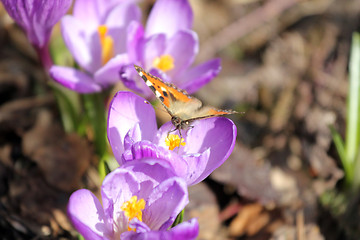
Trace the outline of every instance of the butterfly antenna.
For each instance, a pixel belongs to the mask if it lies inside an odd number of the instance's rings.
[[[181,146],[182,139],[182,135],[180,129],[174,129],[175,131],[178,130],[180,138],[180,141],[178,146],[177,147],[176,153],[179,154],[179,150]]]
[[[180,140],[179,144],[177,148],[177,153],[179,153],[179,150],[181,146],[182,140],[182,134],[180,129],[177,129],[179,133],[180,139]]]
[[[157,105],[153,105],[155,109],[156,107],[156,109],[161,111],[167,113],[168,113],[164,108],[159,106],[159,104],[155,104]]]
[[[167,134],[167,139],[169,136],[169,134],[174,130],[169,130]]]

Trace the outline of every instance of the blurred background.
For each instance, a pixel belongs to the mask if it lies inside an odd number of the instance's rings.
[[[238,132],[237,143],[231,157],[205,181],[190,188],[190,202],[186,210],[186,218],[197,217],[200,225],[199,239],[212,240],[232,239],[253,240],[273,239],[280,240],[360,239],[360,196],[358,191],[346,192],[343,186],[344,171],[333,138],[331,127],[344,137],[346,129],[347,100],[349,89],[349,59],[353,32],[360,31],[360,0],[190,0],[194,13],[194,30],[199,34],[200,48],[197,63],[219,56],[222,61],[222,70],[219,76],[194,95],[206,103],[221,108],[229,108],[243,113],[230,116],[237,126]],[[97,160],[93,149],[91,135],[88,140],[63,130],[55,97],[48,84],[51,80],[43,70],[34,51],[21,30],[11,19],[0,4],[0,239],[77,239],[77,234],[66,217],[66,206],[69,196],[74,190],[84,187],[96,192],[101,184],[96,167]],[[141,1],[144,17],[149,13],[154,1]],[[58,25],[52,35],[53,41],[61,41],[61,36]],[[114,91],[125,88],[119,84]]]

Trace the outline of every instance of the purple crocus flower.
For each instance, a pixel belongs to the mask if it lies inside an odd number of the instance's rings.
[[[199,50],[199,41],[196,33],[191,30],[193,19],[193,14],[190,6],[188,0],[157,0],[149,16],[145,30],[140,24],[132,26],[132,31],[135,36],[128,49],[130,64],[123,67],[120,72],[121,78],[125,86],[142,94],[147,97],[153,97],[152,93],[139,77],[133,67],[133,64],[139,65],[147,71],[154,75],[159,77],[165,81],[172,83],[192,94],[220,73],[220,59],[214,59],[199,65],[195,67],[191,67]]]
[[[160,162],[156,160],[149,159],[142,161],[136,161],[126,164],[110,173],[106,176],[101,187],[102,205],[95,195],[88,190],[82,189],[75,192],[71,195],[68,205],[68,215],[74,226],[85,239],[163,239],[163,235],[171,237],[166,239],[195,239],[198,234],[198,223],[195,219],[182,223],[171,229],[167,230],[172,224],[176,217],[188,202],[188,197],[187,186],[183,179],[176,177],[164,161]]]
[[[161,239],[168,240],[186,240],[195,239],[198,234],[198,222],[195,218],[190,220],[182,223],[172,228],[167,231],[152,231],[144,224],[136,220],[129,225],[137,229],[137,232],[129,231],[121,235],[122,239],[137,240],[163,240]]]
[[[47,47],[51,32],[53,27],[68,10],[72,4],[72,0],[34,0],[30,1],[22,0],[1,0],[8,14],[14,19],[17,24],[21,26],[26,33],[29,40],[38,52],[39,56],[46,67],[50,67],[51,62]]]
[[[108,118],[108,138],[115,157],[120,165],[136,159],[142,159],[150,157],[167,160],[173,168],[177,175],[184,178],[189,186],[195,184],[204,179],[225,161],[233,150],[236,138],[236,127],[232,121],[223,117],[216,117],[195,121],[191,123],[192,127],[181,132],[184,140],[180,147],[175,148],[171,146],[179,146],[180,138],[176,135],[171,134],[168,136],[176,136],[172,139],[167,137],[169,132],[174,128],[171,122],[166,123],[159,129],[157,129],[155,114],[154,109],[142,98],[130,92],[118,92],[114,97],[111,103]]]
[[[50,70],[50,74],[55,81],[70,89],[80,93],[92,93],[101,91],[119,80],[119,71],[124,64],[128,63],[127,50],[127,46],[134,36],[131,31],[140,19],[141,15],[140,9],[132,1],[118,0],[109,1],[91,0],[76,0],[74,7],[73,16],[65,16],[61,21],[61,29],[65,43],[77,63],[84,71],[80,71],[73,68],[61,66],[53,66]]]

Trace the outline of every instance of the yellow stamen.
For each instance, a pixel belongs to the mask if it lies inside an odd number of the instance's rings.
[[[143,199],[137,200],[137,196],[132,196],[130,200],[123,203],[122,207],[121,205],[121,210],[124,211],[125,216],[128,217],[129,221],[128,219],[129,223],[132,219],[136,218],[140,221],[142,221],[142,210],[144,210],[145,206],[145,200]],[[131,229],[129,226],[128,229],[130,231],[136,229]]]
[[[169,148],[169,150],[173,150],[177,147],[184,146],[187,144],[184,142],[183,143],[184,139],[185,138],[181,138],[177,135],[173,134],[170,134],[166,137],[165,142],[166,146],[170,147]]]
[[[153,61],[153,66],[157,68],[158,69],[162,70],[164,72],[171,70],[174,68],[174,58],[170,55],[166,54],[168,55],[163,55],[159,57],[156,57]]]
[[[108,31],[108,28],[104,25],[100,25],[98,28],[98,34],[99,36],[102,49],[102,63],[103,65],[107,63],[113,56],[114,58],[114,42],[111,36],[107,35]]]

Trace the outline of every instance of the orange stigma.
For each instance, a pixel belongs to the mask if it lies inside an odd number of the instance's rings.
[[[107,63],[113,56],[114,58],[114,42],[111,36],[107,35],[108,31],[108,30],[107,26],[103,25],[100,25],[98,28],[98,34],[99,36],[102,49],[102,63],[103,65]]]
[[[145,203],[144,199],[141,199],[137,200],[137,196],[132,196],[130,200],[123,203],[122,207],[121,205],[121,210],[124,211],[125,216],[128,217],[129,221],[128,219],[129,223],[132,219],[136,218],[140,221],[142,221],[142,209],[143,211],[145,207]],[[130,231],[136,229],[131,229],[129,226],[128,229]]]
[[[181,138],[177,135],[173,134],[169,134],[165,139],[165,143],[169,148],[169,150],[173,150],[177,147],[184,146],[187,144],[184,142],[184,138]]]
[[[153,66],[160,70],[162,70],[164,72],[171,70],[174,68],[174,58],[170,55],[166,54],[168,55],[163,55],[159,57],[156,57],[153,61]]]

